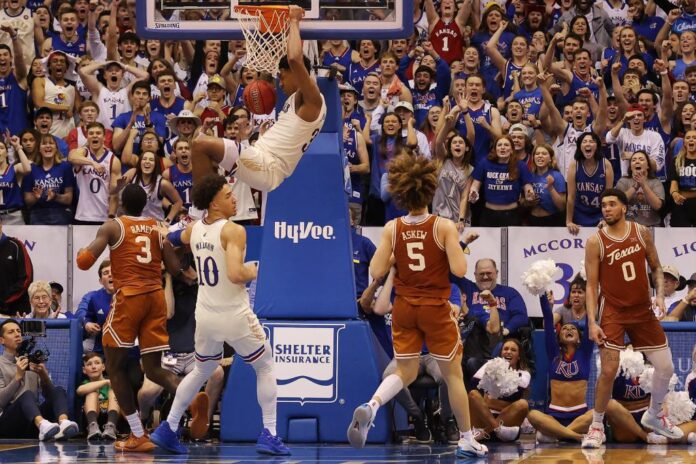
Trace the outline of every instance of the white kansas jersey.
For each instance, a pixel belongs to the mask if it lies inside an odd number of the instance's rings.
[[[99,113],[98,122],[102,123],[106,129],[113,129],[113,123],[116,117],[131,110],[131,107],[128,96],[128,88],[123,88],[116,91],[110,91],[107,87],[102,86],[98,96],[95,100],[99,108]]]
[[[243,310],[249,307],[248,293],[245,285],[232,283],[227,276],[226,254],[221,244],[221,235],[223,228],[229,221],[221,219],[209,225],[202,220],[196,222],[192,229],[190,244],[198,274],[198,286],[197,307],[212,312],[235,312]]]
[[[109,207],[110,191],[111,170],[114,157],[113,153],[105,149],[101,159],[97,158],[95,154],[89,151],[88,158],[104,167],[105,171],[103,174],[99,174],[93,166],[76,166],[74,169],[76,183],[80,194],[78,201],[75,215],[75,219],[82,221],[95,222],[102,222],[107,220]]]
[[[319,115],[315,121],[309,122],[305,121],[296,114],[295,109],[295,92],[286,101],[276,123],[256,142],[255,147],[277,155],[279,164],[283,164],[284,156],[302,155],[316,135],[320,132],[325,120],[327,109],[322,95],[322,106]],[[289,175],[290,171],[285,173]]]

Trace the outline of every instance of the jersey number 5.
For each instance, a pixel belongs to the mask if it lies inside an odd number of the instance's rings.
[[[151,242],[150,237],[146,236],[139,236],[135,238],[135,242],[141,245],[140,254],[136,255],[136,260],[140,263],[147,264],[152,261]]]
[[[425,258],[422,253],[423,249],[423,242],[414,242],[406,244],[408,258],[416,263],[409,263],[409,269],[413,271],[419,272],[425,270]]]

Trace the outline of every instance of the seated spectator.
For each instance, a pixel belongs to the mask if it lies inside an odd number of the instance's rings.
[[[35,281],[29,286],[28,290],[31,308],[31,311],[23,317],[30,319],[32,318],[41,319],[66,319],[66,316],[59,311],[52,311],[52,290],[50,284],[45,281]]]
[[[677,268],[671,265],[666,265],[662,266],[664,278],[664,291],[665,305],[669,313],[679,302],[684,297],[686,292],[683,291],[687,286],[685,277],[681,276]]]
[[[30,308],[28,289],[33,280],[33,267],[31,259],[22,241],[16,238],[8,236],[3,233],[3,215],[0,215],[0,315],[15,316],[26,312]]]
[[[102,336],[102,328],[107,318],[109,312],[114,291],[111,269],[111,264],[110,260],[106,259],[100,263],[98,270],[99,281],[102,287],[98,290],[89,292],[83,296],[74,317],[82,323],[84,330],[84,338],[83,347],[85,352],[92,351],[103,356],[104,351],[101,340]]]
[[[689,290],[686,296],[669,312],[667,317],[663,320],[668,321],[696,322],[696,272],[686,281]]]
[[[529,405],[525,398],[531,381],[530,367],[522,343],[516,339],[512,338],[506,340],[503,344],[500,357],[508,362],[510,368],[518,372],[519,376],[519,387],[513,394],[503,397],[492,398],[481,386],[481,381],[485,374],[490,361],[483,365],[474,376],[474,381],[477,385],[476,389],[469,390],[469,400],[471,405],[472,427],[474,427],[477,441],[485,440],[490,438],[490,434],[494,432],[501,441],[508,442],[516,440],[520,432],[520,427],[529,412]]]
[[[621,177],[615,187],[624,192],[629,200],[627,219],[647,227],[660,226],[661,222],[660,211],[664,203],[665,196],[663,183],[655,177],[655,164],[643,151],[635,151],[630,158],[630,163],[625,176]]]
[[[38,364],[30,363],[26,356],[17,357],[17,349],[22,341],[22,333],[18,320],[8,319],[0,323],[0,344],[4,349],[0,362],[0,436],[16,438],[34,438],[38,432],[39,441],[54,440],[66,440],[76,435],[79,431],[78,425],[68,418],[67,396],[64,388],[55,386],[44,363]],[[39,387],[45,401],[39,405]]]
[[[78,388],[76,392],[79,396],[84,396],[84,404],[83,409],[87,422],[87,440],[98,439],[116,440],[116,426],[119,415],[119,409],[115,394],[111,387],[110,381],[104,377],[105,365],[101,356],[93,352],[86,352],[83,357],[83,373],[87,377]],[[98,423],[99,416],[107,414],[107,421],[101,432]]]
[[[569,293],[563,305],[558,307],[553,310],[553,321],[554,325],[577,324],[581,329],[585,330],[586,312],[586,280],[579,275],[576,275],[569,285]]]
[[[57,312],[63,314],[67,317],[71,316],[71,313],[63,310],[62,305],[62,296],[64,291],[64,287],[58,282],[53,281],[49,283],[51,290],[51,300],[50,311],[53,313]]]
[[[518,291],[511,287],[497,283],[498,271],[495,260],[487,258],[476,261],[474,274],[475,283],[465,277],[453,279],[454,283],[458,285],[463,295],[466,295],[466,302],[470,313],[480,318],[483,322],[487,322],[490,316],[484,307],[488,304],[485,300],[481,299],[480,294],[487,289],[492,293],[496,300],[502,328],[502,335],[506,337],[510,336],[519,337],[519,329],[528,326],[527,308],[522,297]]]

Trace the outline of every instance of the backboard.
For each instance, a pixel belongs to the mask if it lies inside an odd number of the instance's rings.
[[[291,3],[302,6],[307,12],[301,24],[301,34],[303,39],[376,39],[407,38],[413,34],[413,0],[291,0]],[[167,40],[192,39],[244,39],[232,8],[237,5],[269,5],[288,4],[289,1],[248,0],[143,0],[137,2],[137,31],[140,38]]]

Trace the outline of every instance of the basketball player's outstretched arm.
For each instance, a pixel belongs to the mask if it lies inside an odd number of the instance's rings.
[[[79,250],[78,252],[76,261],[78,266],[81,270],[88,270],[95,263],[97,259],[107,247],[107,245],[114,244],[117,240],[120,233],[120,228],[114,220],[108,220],[100,227],[94,240],[86,247]]]
[[[382,237],[370,263],[369,271],[372,278],[377,279],[383,277],[390,270],[393,247],[393,236],[395,225],[394,219],[386,224],[383,230]]]
[[[459,234],[455,224],[450,220],[441,218],[438,223],[438,235],[441,239],[441,243],[443,243],[447,256],[451,273],[457,277],[464,277],[467,270],[467,266],[466,257],[463,250],[460,245]]]
[[[304,14],[304,9],[298,6],[293,5],[289,7],[289,29],[287,43],[287,48],[288,62],[295,81],[298,85],[298,92],[302,102],[299,108],[296,110],[299,117],[306,121],[311,122],[316,120],[321,112],[322,102],[321,94],[315,80],[311,78],[304,64],[304,59],[300,34],[300,28],[299,24]]]
[[[664,277],[663,272],[659,258],[650,230],[643,226],[638,226],[638,229],[641,236],[646,247],[646,258],[650,267],[652,280],[654,284],[656,293],[655,303],[659,311],[658,319],[664,318],[667,313],[664,297]]]
[[[232,283],[239,284],[244,284],[257,278],[257,269],[256,265],[249,263],[244,263],[246,244],[246,230],[242,227],[229,221],[223,228],[221,234],[221,242],[225,251],[227,270],[227,277]]]
[[[601,345],[606,337],[596,321],[598,296],[600,255],[600,244],[596,234],[588,238],[586,245],[585,266],[587,280],[586,291],[587,326],[588,326],[589,336],[591,340]]]

